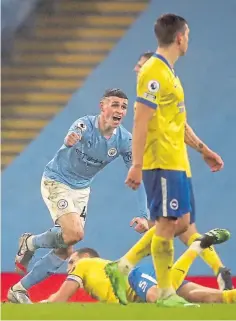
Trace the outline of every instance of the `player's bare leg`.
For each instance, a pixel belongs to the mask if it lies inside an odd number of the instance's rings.
[[[62,237],[65,244],[69,245],[73,245],[77,243],[83,239],[84,237],[84,230],[81,221],[80,215],[77,213],[69,213],[64,215],[63,215],[59,218],[57,222],[61,226],[62,232]]]
[[[220,290],[229,290],[233,289],[232,279],[230,270],[226,267],[223,264],[214,248],[215,247],[211,247],[206,249],[200,255],[203,260],[212,268],[214,273],[217,277],[217,279],[218,285]],[[201,236],[197,230],[196,224],[192,223],[191,225],[190,223],[188,230],[180,235],[179,236],[180,240],[189,247],[193,241]]]
[[[236,289],[227,291],[223,291],[216,289],[211,288],[202,286],[193,282],[189,282],[180,287],[178,294],[186,300],[193,303],[236,303]],[[155,303],[160,296],[158,287],[154,286],[147,291],[146,298],[147,303]]]
[[[179,289],[179,294],[191,302],[204,303],[236,303],[236,290],[222,291],[220,290],[202,286],[191,282],[189,282]]]

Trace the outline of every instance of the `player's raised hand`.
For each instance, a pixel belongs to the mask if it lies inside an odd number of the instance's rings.
[[[224,163],[221,157],[216,153],[211,150],[208,150],[206,154],[203,154],[203,158],[207,164],[210,168],[212,172],[216,172],[219,171],[224,168]]]
[[[70,147],[74,145],[80,140],[81,140],[81,136],[74,132],[73,132],[69,134],[65,137],[65,138],[64,142],[66,146]]]
[[[131,188],[134,190],[138,189],[142,181],[142,170],[141,166],[134,166],[134,165],[130,167],[125,183]]]
[[[149,228],[148,224],[148,220],[146,218],[142,217],[136,217],[132,219],[130,223],[130,227],[133,227],[135,231],[141,234],[142,233],[146,232]]]

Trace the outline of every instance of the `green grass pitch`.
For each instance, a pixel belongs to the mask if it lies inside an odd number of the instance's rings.
[[[232,320],[236,319],[236,304],[227,305],[225,304],[207,304],[203,305],[199,308],[158,308],[153,304],[130,304],[127,306],[123,306],[115,304],[95,303],[86,304],[76,303],[65,303],[49,304],[45,303],[29,305],[23,305],[7,303],[2,304],[2,320]]]

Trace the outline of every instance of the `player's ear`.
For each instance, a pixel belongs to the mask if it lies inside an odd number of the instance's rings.
[[[100,102],[100,107],[101,111],[104,111],[104,103],[102,99]]]
[[[176,36],[176,41],[179,46],[182,42],[183,34],[180,32],[178,32]]]
[[[86,258],[90,258],[90,254],[88,253],[84,253],[84,256],[82,257]]]

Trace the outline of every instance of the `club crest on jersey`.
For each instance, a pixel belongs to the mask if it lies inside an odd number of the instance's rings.
[[[108,151],[108,156],[112,157],[116,155],[117,153],[117,152],[116,148],[110,148]]]
[[[179,206],[178,201],[177,199],[172,199],[170,202],[170,208],[173,210],[177,210]]]
[[[85,131],[87,128],[86,124],[82,123],[84,122],[79,122],[77,125],[77,127],[83,131]]]
[[[149,80],[148,87],[149,92],[154,93],[158,92],[158,91],[160,87],[160,86],[159,82],[155,80],[151,80],[150,82]]]
[[[64,209],[68,207],[68,202],[66,200],[62,199],[58,201],[57,204],[58,209]]]

